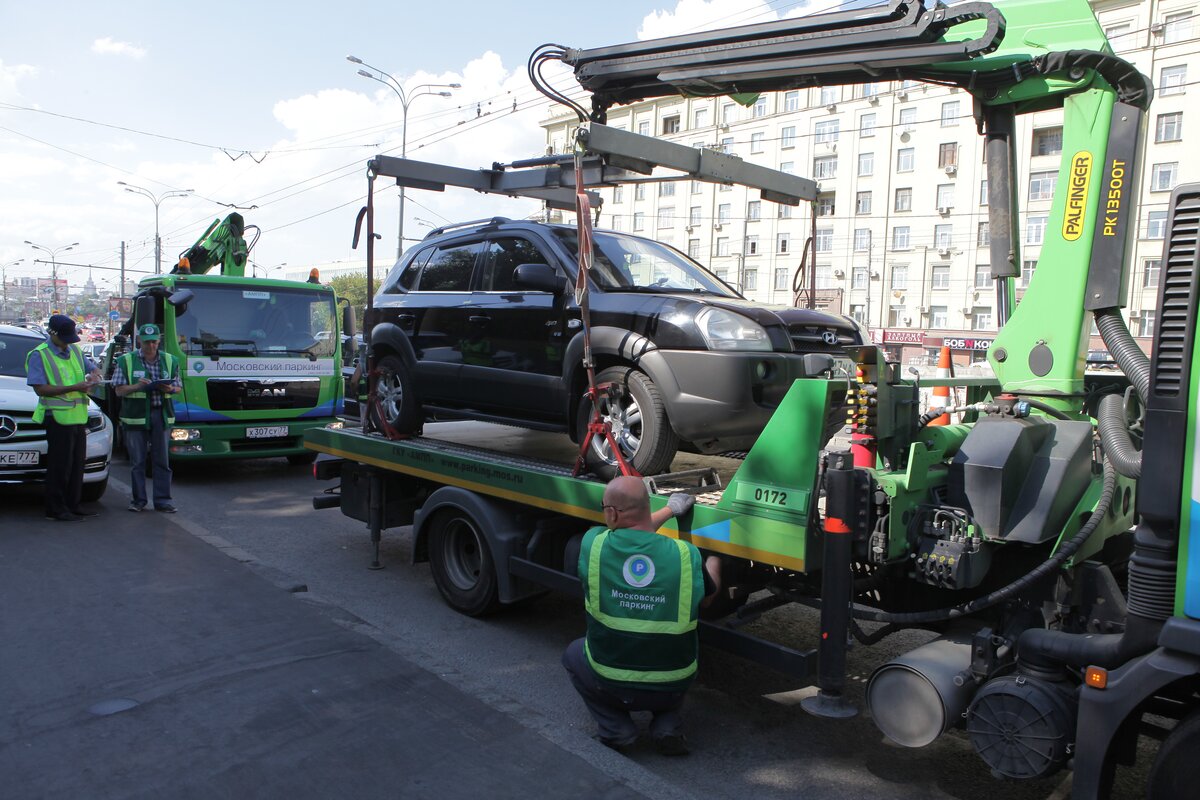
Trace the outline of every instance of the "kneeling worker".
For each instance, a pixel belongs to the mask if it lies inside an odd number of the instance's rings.
[[[607,527],[590,529],[583,540],[577,568],[584,592],[587,621],[586,637],[572,642],[563,655],[563,664],[599,728],[599,741],[620,752],[638,740],[638,729],[629,712],[652,711],[650,732],[657,750],[664,755],[684,755],[689,751],[681,727],[680,711],[686,690],[696,674],[698,653],[697,616],[702,598],[716,593],[718,586],[694,545],[654,533],[668,518],[688,513],[695,499],[681,492],[671,496],[667,507],[652,515],[646,485],[636,477],[617,477],[606,486],[602,506]]]

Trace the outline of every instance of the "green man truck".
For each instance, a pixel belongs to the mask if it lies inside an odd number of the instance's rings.
[[[134,314],[109,347],[104,370],[110,378],[117,358],[138,345],[133,335],[137,325],[153,322],[163,331],[162,351],[172,354],[180,364],[183,392],[175,398],[176,419],[169,432],[171,459],[243,458],[284,456],[296,464],[312,461],[302,442],[306,430],[338,424],[344,401],[341,374],[341,333],[353,334],[353,313],[338,314],[338,301],[332,288],[314,283],[246,277],[248,254],[243,217],[235,213],[213,224],[183,256],[171,274],[149,276],[140,282],[134,304]],[[101,386],[96,397],[114,420],[118,417],[119,398]]]

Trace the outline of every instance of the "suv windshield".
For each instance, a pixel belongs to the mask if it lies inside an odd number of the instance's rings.
[[[637,290],[669,292],[687,291],[737,297],[733,291],[699,265],[672,248],[651,240],[614,233],[597,231],[594,235],[595,251],[592,278],[601,289]],[[554,228],[553,233],[567,248],[577,259],[578,247],[577,231],[569,228]]]
[[[0,375],[24,378],[26,374],[26,358],[29,352],[41,344],[43,340],[32,336],[6,334],[0,333]]]
[[[189,283],[188,288],[196,295],[188,303],[185,312],[176,318],[176,329],[182,352],[188,355],[258,355],[267,354],[295,357],[332,357],[336,341],[331,337],[318,335],[330,329],[335,318],[333,298],[330,292],[299,289],[253,289],[241,286],[207,286]]]

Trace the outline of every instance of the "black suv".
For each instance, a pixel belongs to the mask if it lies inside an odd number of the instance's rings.
[[[475,419],[568,433],[579,442],[589,417],[581,319],[573,293],[577,248],[576,227],[495,218],[436,229],[404,254],[386,278],[368,321],[372,360],[381,373],[376,393],[390,425],[408,433],[419,429],[423,420]],[[866,343],[863,330],[849,318],[823,312],[750,302],[702,267],[668,245],[628,234],[597,230],[589,302],[597,383],[616,386],[600,409],[611,422],[618,446],[643,475],[666,471],[679,447],[703,453],[746,449],[753,443],[795,378],[806,377],[804,353],[825,353],[840,358],[846,346]],[[595,441],[588,454],[590,469],[604,477],[615,471],[608,442]]]

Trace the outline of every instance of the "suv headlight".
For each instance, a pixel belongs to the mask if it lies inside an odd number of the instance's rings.
[[[773,349],[766,330],[760,325],[747,317],[715,307],[707,307],[697,314],[696,322],[709,350],[728,351],[769,351]]]

